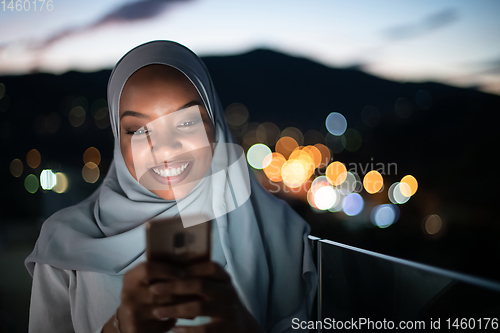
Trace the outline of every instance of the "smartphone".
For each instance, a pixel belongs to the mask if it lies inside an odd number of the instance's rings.
[[[146,222],[146,252],[147,260],[161,261],[183,266],[202,261],[209,261],[211,257],[212,225],[213,221],[200,216],[192,217],[198,221],[207,221],[185,228],[180,217],[176,218],[155,220]],[[190,218],[183,216],[183,219]]]

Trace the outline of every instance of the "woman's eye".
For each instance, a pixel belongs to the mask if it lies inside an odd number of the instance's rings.
[[[150,134],[151,132],[151,131],[143,129],[140,129],[136,131],[127,131],[126,134],[132,135],[136,134],[137,135],[142,135],[147,133]]]
[[[188,127],[193,125],[197,122],[193,121],[185,121],[187,122],[183,122],[178,125],[178,127]]]

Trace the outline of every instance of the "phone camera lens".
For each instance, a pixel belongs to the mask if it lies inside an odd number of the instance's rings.
[[[185,234],[183,233],[177,233],[174,237],[174,247],[177,248],[181,248],[185,246]]]

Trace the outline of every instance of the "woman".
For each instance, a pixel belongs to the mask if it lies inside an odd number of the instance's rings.
[[[317,276],[307,239],[310,229],[307,223],[283,201],[273,196],[261,187],[244,161],[244,154],[231,135],[221,105],[206,67],[194,53],[182,45],[171,41],[152,41],[132,49],[115,65],[108,84],[108,101],[112,128],[115,139],[114,158],[107,175],[97,190],[84,201],[53,214],[43,225],[34,249],[24,262],[33,279],[29,328],[30,332],[202,332],[291,332],[292,319],[308,320],[315,291]],[[144,222],[154,219],[191,216],[198,213],[209,214],[213,219],[212,261],[183,269],[163,263],[147,261],[145,257],[145,237]]]

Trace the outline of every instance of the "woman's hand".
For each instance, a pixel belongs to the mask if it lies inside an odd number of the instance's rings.
[[[158,281],[172,281],[183,277],[183,271],[174,266],[169,264],[150,261],[145,261],[137,265],[125,273],[123,277],[123,284],[121,294],[121,303],[117,310],[117,315],[119,322],[119,328],[122,333],[161,333],[169,331],[175,324],[178,319],[174,318],[167,320],[159,320],[153,314],[153,310],[160,305],[159,300],[150,290],[151,283]],[[114,316],[104,325],[102,333],[116,333],[119,331],[113,326]],[[173,295],[164,294],[162,300],[163,304],[174,304]],[[177,298],[176,302],[183,301],[188,301],[194,299],[194,297],[188,297],[186,298]]]
[[[158,306],[153,310],[153,314],[159,320],[163,318],[181,318],[192,319],[198,316],[212,316],[212,322],[204,325],[194,326],[176,326],[172,331],[179,333],[217,332],[245,333],[249,332],[256,333],[264,331],[241,302],[235,289],[231,282],[231,276],[216,262],[203,262],[183,267],[185,277],[178,279],[170,279],[166,281],[159,281],[151,285],[151,290],[156,296],[156,301],[166,305]]]

